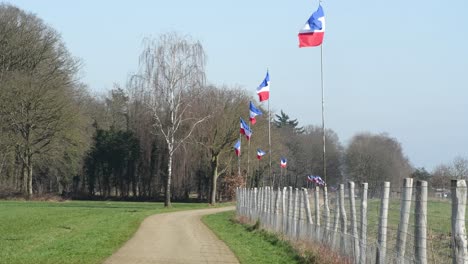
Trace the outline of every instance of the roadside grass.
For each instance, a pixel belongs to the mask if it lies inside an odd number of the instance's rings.
[[[184,203],[173,203],[173,208],[165,209],[163,203],[135,202],[80,201],[51,202],[0,201],[0,263],[100,263],[114,252],[130,238],[137,229],[144,218],[152,214],[194,209],[208,208],[208,204]]]
[[[226,212],[203,216],[202,221],[217,234],[217,236],[227,244],[237,257],[240,263],[301,263],[301,258],[288,242],[280,239],[274,235],[257,229],[256,226],[240,224],[234,220],[235,214],[234,210]]]

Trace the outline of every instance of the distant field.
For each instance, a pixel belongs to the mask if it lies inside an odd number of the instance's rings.
[[[122,202],[71,201],[63,202],[34,202],[12,201],[0,201],[0,263],[100,263],[109,256],[131,237],[145,217],[154,214],[181,210],[206,208],[208,204],[197,204],[173,203],[173,208],[165,209],[162,203]]]

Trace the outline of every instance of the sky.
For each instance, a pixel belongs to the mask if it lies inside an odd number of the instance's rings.
[[[440,163],[450,163],[456,155],[468,158],[468,15],[468,1],[396,0],[322,1],[327,24],[323,48],[323,61],[325,97],[325,127],[335,130],[344,146],[359,132],[386,133],[399,141],[413,166],[431,170]],[[129,75],[138,70],[138,60],[144,38],[155,38],[164,33],[175,31],[201,41],[207,55],[207,77],[209,82],[216,85],[240,86],[253,94],[269,69],[271,84],[270,104],[273,112],[285,111],[291,118],[297,118],[301,125],[321,125],[320,48],[298,48],[297,34],[313,11],[317,9],[318,1],[302,0],[238,0],[210,1],[168,0],[164,1],[134,0],[67,1],[57,0],[15,0],[10,3],[38,16],[60,33],[69,51],[82,62],[81,79],[94,93],[104,93],[113,88],[114,83],[124,85]]]

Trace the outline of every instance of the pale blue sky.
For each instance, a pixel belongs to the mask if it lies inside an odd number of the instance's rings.
[[[468,15],[468,0],[442,1],[423,0],[403,1],[363,0],[359,1],[324,1],[323,5],[327,23],[324,48],[324,60],[327,127],[336,131],[344,145],[357,132],[367,131],[375,133],[385,132],[399,140],[414,166],[432,168],[442,162],[449,162],[457,155],[468,157]],[[321,124],[320,61],[320,48],[299,49],[297,38],[298,31],[318,5],[318,1],[302,0],[291,1],[281,0],[191,1],[187,0],[147,1],[104,1],[18,0],[9,2],[36,14],[61,33],[69,51],[83,61],[82,80],[95,91],[105,91],[112,88],[113,83],[124,84],[129,73],[136,71],[143,38],[171,31],[188,34],[201,41],[208,55],[207,74],[210,82],[216,84],[240,85],[254,94],[256,86],[261,82],[268,66],[271,79],[271,107],[278,112],[281,108],[292,117],[297,118],[303,124]]]

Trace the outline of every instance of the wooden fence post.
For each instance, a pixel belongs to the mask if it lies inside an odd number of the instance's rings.
[[[344,184],[340,184],[339,187],[339,198],[340,208],[341,238],[341,248],[342,252],[346,253],[347,251],[347,239],[348,241],[347,232],[347,218],[346,214],[344,201],[345,197]]]
[[[320,190],[319,186],[315,186],[314,196],[315,214],[315,224],[318,231],[320,224],[320,213],[319,196],[319,190]]]
[[[416,193],[415,212],[414,251],[415,259],[415,263],[420,264],[427,264],[427,186],[428,188],[427,181],[418,180],[416,183]]]
[[[269,230],[270,228],[270,219],[271,211],[270,213],[271,195],[271,189],[268,185],[268,187],[266,187],[266,193],[265,208],[266,206],[265,225],[266,229]]]
[[[286,204],[287,187],[283,187],[282,198],[282,232],[284,235],[287,234],[287,229],[288,213],[287,215],[288,210],[287,203]]]
[[[331,234],[331,245],[333,249],[335,249],[337,248],[336,243],[336,237],[338,233],[339,224],[340,218],[340,206],[339,197],[338,194],[335,198],[335,212],[334,218],[333,231]]]
[[[292,226],[291,235],[291,239],[297,238],[296,237],[298,213],[298,188],[295,188],[294,197],[293,214]]]
[[[353,239],[353,254],[355,262],[355,263],[359,263],[360,258],[359,257],[360,250],[359,249],[359,238],[357,230],[357,219],[355,201],[355,194],[354,190],[355,184],[353,181],[349,181],[348,184],[349,196],[350,206],[351,228],[352,235]]]
[[[311,236],[312,224],[312,218],[310,204],[309,199],[308,192],[307,188],[304,188],[303,191],[303,200],[305,211],[305,216],[306,220],[305,223],[305,227],[304,231],[305,233],[304,235],[306,239],[310,240]]]
[[[396,244],[396,262],[400,264],[404,263],[405,252],[406,246],[406,240],[409,220],[410,214],[410,210],[412,195],[413,178],[405,178],[402,190],[401,198],[400,221],[398,226],[398,230]]]
[[[365,264],[366,262],[367,246],[367,199],[368,187],[368,183],[362,183],[361,186],[361,219],[360,217],[361,225],[360,246],[360,259],[359,263],[361,264]]]
[[[301,234],[303,231],[303,222],[304,214],[302,208],[303,210],[303,199],[302,190],[300,189],[295,189],[299,192],[297,192],[298,197],[297,199],[298,201],[297,226],[296,234],[295,235],[296,239],[300,239],[301,238]]]
[[[327,186],[325,185],[323,188],[324,209],[324,226],[323,231],[324,229],[324,235],[325,241],[327,244],[330,243],[330,214],[329,203]]]
[[[387,232],[388,210],[389,199],[390,189],[390,182],[384,182],[380,208],[379,224],[378,237],[378,245],[376,255],[376,264],[382,264],[386,263],[386,254]]]
[[[257,188],[254,188],[253,190],[253,194],[254,198],[253,196],[254,203],[253,212],[253,216],[254,216],[252,220],[256,222],[258,219],[258,195],[257,191],[258,192]]]
[[[282,193],[280,187],[278,187],[276,196],[275,209],[274,231],[278,233],[281,231],[281,222],[282,218],[280,215],[280,210],[282,203],[281,204],[282,197]]]
[[[239,216],[239,187],[236,187],[236,216]]]
[[[293,218],[294,206],[293,191],[292,186],[289,186],[288,191],[289,192],[288,195],[288,229],[287,234],[289,237],[292,233],[293,227]]]
[[[467,195],[467,186],[465,180],[452,180],[451,183],[452,209],[452,263],[455,264],[468,263],[467,237],[466,235],[465,218]]]

